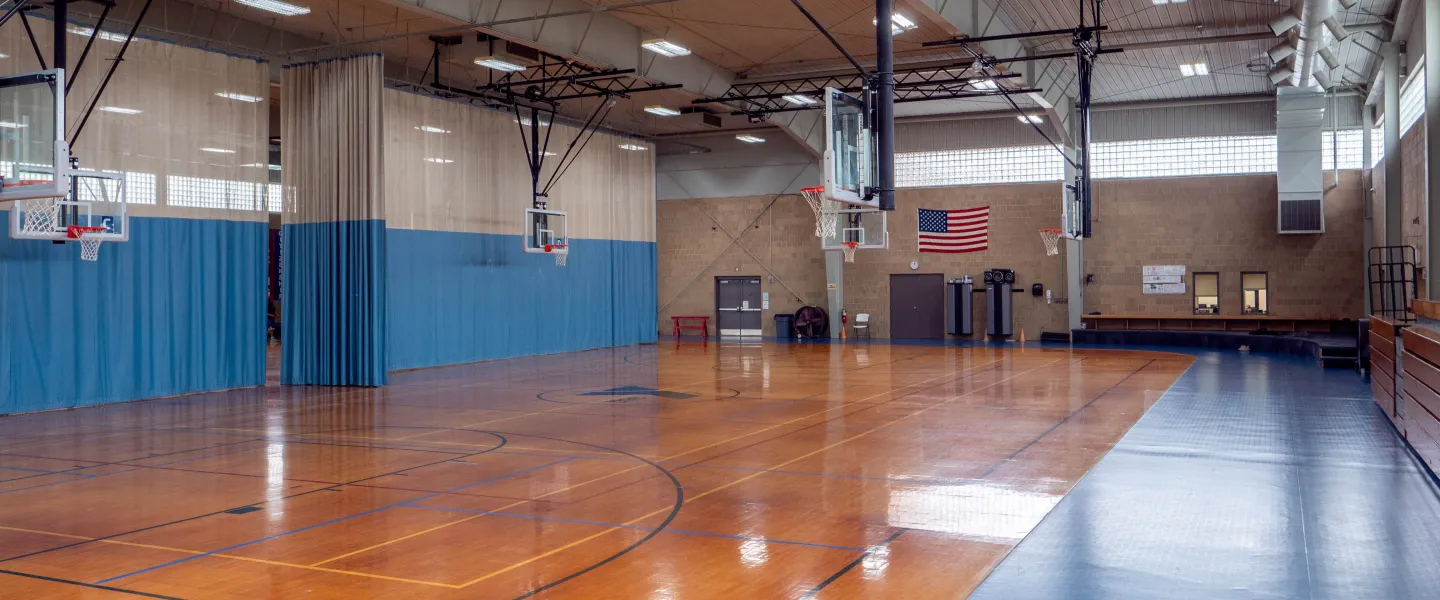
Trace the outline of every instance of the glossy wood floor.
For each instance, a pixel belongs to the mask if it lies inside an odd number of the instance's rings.
[[[269,387],[0,419],[0,598],[527,598],[683,599],[860,598],[951,598],[966,595],[1191,364],[1188,356],[1137,351],[860,345],[751,345],[687,342],[580,352],[395,374],[390,387],[374,390]]]

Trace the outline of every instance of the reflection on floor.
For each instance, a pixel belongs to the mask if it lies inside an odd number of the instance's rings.
[[[1353,372],[1318,369],[1310,359],[1208,351],[997,569],[971,597],[981,599],[1189,599],[1266,598],[1387,599],[1440,597],[1440,493],[1370,398],[1369,386]]]
[[[952,598],[970,592],[1190,365],[1193,358],[1164,352],[1022,348],[682,343],[509,360],[395,374],[386,389],[269,387],[0,419],[0,597],[66,597],[295,598]]]

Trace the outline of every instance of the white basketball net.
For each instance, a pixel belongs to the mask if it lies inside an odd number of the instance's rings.
[[[57,218],[60,204],[58,197],[51,197],[19,201],[20,208],[24,211],[24,218],[21,231],[26,234],[44,234],[53,232]]]
[[[555,258],[555,265],[562,267],[567,266],[568,246],[555,246],[547,245],[545,248],[546,252],[554,254]]]
[[[836,234],[837,216],[843,208],[842,203],[824,198],[824,188],[805,188],[802,193],[814,212],[817,220],[815,232],[816,236],[822,238],[831,237]]]
[[[859,242],[843,242],[841,248],[844,254],[844,262],[849,263],[853,263],[859,246]]]
[[[81,250],[81,259],[87,261],[98,261],[98,252],[103,240],[99,237],[98,233],[88,233],[82,233],[79,239]]]
[[[1045,245],[1047,255],[1059,255],[1059,240],[1061,236],[1061,231],[1057,230],[1041,230],[1040,235]]]

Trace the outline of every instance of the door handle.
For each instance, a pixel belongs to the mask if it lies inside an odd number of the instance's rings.
[[[723,311],[727,311],[732,312],[739,311],[742,309],[736,308],[720,308],[717,310]]]

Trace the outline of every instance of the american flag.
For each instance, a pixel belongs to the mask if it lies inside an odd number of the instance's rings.
[[[948,253],[962,253],[988,250],[988,226],[989,206],[975,208],[955,210],[941,210],[919,209],[918,228],[919,252]]]

